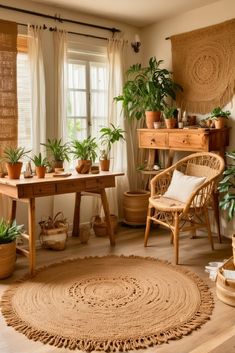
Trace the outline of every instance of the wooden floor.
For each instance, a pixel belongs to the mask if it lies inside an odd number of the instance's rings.
[[[167,353],[229,353],[235,352],[235,308],[229,306],[224,304],[217,299],[215,292],[215,283],[209,280],[208,274],[204,272],[204,267],[211,261],[216,261],[225,259],[230,257],[232,253],[231,240],[227,239],[223,239],[223,243],[220,245],[215,237],[215,251],[211,252],[206,234],[202,234],[196,239],[191,239],[186,235],[181,236],[180,241],[180,263],[201,276],[209,286],[214,294],[215,306],[211,319],[199,329],[191,334],[179,340],[144,350],[137,350],[138,353],[148,352]],[[169,242],[170,238],[169,234],[166,230],[153,229],[150,234],[148,247],[144,249],[143,240],[144,228],[132,228],[125,226],[120,226],[119,231],[116,237],[116,248],[110,248],[108,238],[103,238],[91,237],[88,244],[80,244],[79,240],[75,238],[69,238],[67,249],[61,252],[56,252],[39,249],[37,251],[37,267],[73,257],[82,257],[91,255],[120,254],[128,255],[133,254],[143,256],[150,256],[173,261],[173,249]],[[63,353],[72,352],[67,349],[61,349],[28,340],[23,334],[18,333],[12,328],[6,326],[4,318],[0,315],[0,353]],[[28,269],[26,257],[18,257],[14,274],[9,279],[0,281],[0,296],[8,285],[26,273]]]

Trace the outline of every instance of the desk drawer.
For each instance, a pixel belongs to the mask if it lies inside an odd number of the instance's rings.
[[[142,148],[167,148],[168,146],[168,134],[166,133],[151,132],[141,131],[139,134],[139,147]]]
[[[38,196],[54,195],[56,190],[56,188],[55,184],[47,183],[41,183],[38,185],[33,185],[33,194],[35,197]]]
[[[169,148],[181,150],[190,150],[203,151],[207,151],[208,149],[208,140],[204,134],[198,134],[192,133],[194,134],[183,133],[177,134],[179,133],[173,133],[169,134]]]
[[[65,193],[70,193],[83,191],[85,187],[85,181],[83,180],[78,180],[74,181],[67,181],[66,183],[64,182],[58,182],[56,187],[58,188],[56,189],[58,194]]]

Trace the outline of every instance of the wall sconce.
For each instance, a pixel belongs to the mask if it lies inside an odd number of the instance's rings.
[[[131,43],[131,45],[134,50],[134,52],[138,53],[141,45],[140,38],[138,34],[136,34],[135,37],[135,41]]]

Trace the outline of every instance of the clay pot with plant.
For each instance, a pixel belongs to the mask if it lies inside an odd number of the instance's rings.
[[[14,269],[15,265],[16,257],[16,238],[22,234],[23,226],[24,225],[17,225],[15,220],[11,223],[6,221],[2,218],[0,221],[0,279],[3,279],[9,277],[12,273]]]
[[[164,60],[157,61],[156,57],[151,57],[149,61],[148,66],[144,67],[140,64],[133,65],[126,71],[127,79],[123,87],[123,93],[113,99],[117,102],[121,101],[125,116],[131,120],[135,119],[139,120],[146,115],[146,122],[147,128],[153,128],[154,124],[153,123],[160,120],[161,113],[166,105],[166,99],[170,97],[174,100],[176,99],[176,94],[177,90],[182,90],[181,86],[173,81],[172,72],[171,72],[164,68],[160,68]]]
[[[64,161],[68,161],[69,163],[69,150],[70,150],[68,142],[63,144],[61,139],[55,139],[57,138],[51,139],[48,138],[47,143],[41,143],[41,145],[45,146],[47,151],[52,159],[52,163],[53,169],[58,168],[63,169],[63,165]]]
[[[176,118],[175,118],[177,113],[177,109],[174,107],[166,107],[164,110],[164,115],[166,127],[167,129],[171,129],[175,128],[176,124]]]
[[[22,163],[21,159],[29,153],[31,151],[25,151],[25,148],[20,147],[16,148],[12,147],[13,146],[9,146],[4,149],[3,153],[3,157],[1,160],[5,162],[8,175],[9,179],[19,179],[20,177],[21,172],[23,163]]]
[[[97,157],[97,153],[96,151],[98,147],[97,143],[95,138],[91,138],[89,135],[89,137],[83,140],[84,141],[73,140],[71,144],[71,148],[70,150],[72,154],[73,154],[75,159],[78,159],[78,164],[75,169],[76,169],[77,173],[82,174],[88,174],[92,165],[92,161],[93,163]]]
[[[100,167],[101,171],[109,171],[110,165],[110,154],[112,146],[114,143],[119,141],[120,140],[125,140],[124,135],[125,131],[118,127],[115,127],[111,122],[111,127],[106,128],[106,127],[102,128],[100,131],[101,135],[100,137],[102,149],[101,149],[99,161],[100,161]]]
[[[216,107],[211,113],[210,117],[209,117],[213,122],[214,120],[215,128],[217,129],[224,128],[226,124],[226,120],[228,119],[231,114],[231,112],[229,111],[224,111],[220,108],[222,107]]]
[[[45,178],[46,170],[46,169],[49,164],[49,163],[47,158],[42,156],[41,151],[38,155],[34,155],[31,159],[35,165],[35,171],[38,178]]]

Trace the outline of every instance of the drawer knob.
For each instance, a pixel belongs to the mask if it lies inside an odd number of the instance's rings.
[[[155,142],[155,139],[153,138],[152,137],[151,142]]]

